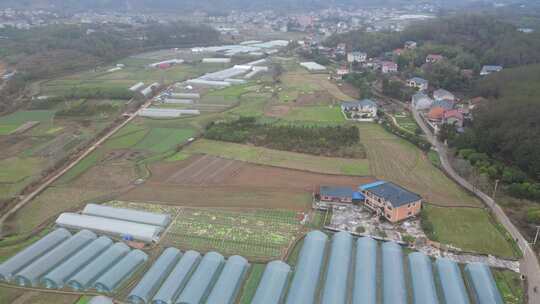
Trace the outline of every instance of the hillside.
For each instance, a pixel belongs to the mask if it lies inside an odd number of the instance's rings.
[[[540,64],[508,69],[480,80],[475,90],[478,95],[491,99],[488,103],[475,110],[475,118],[473,126],[469,132],[462,136],[463,141],[458,144],[468,146],[502,160],[507,163],[518,167],[525,172],[532,178],[540,180],[540,97],[540,88],[538,84],[540,80]]]

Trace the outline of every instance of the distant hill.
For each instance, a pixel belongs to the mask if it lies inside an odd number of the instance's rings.
[[[490,3],[483,0],[456,0],[452,1],[440,0],[328,0],[235,0],[220,1],[210,0],[201,0],[197,1],[193,0],[1,0],[0,7],[11,7],[54,8],[62,10],[76,11],[89,9],[98,10],[106,9],[115,10],[131,10],[135,11],[144,10],[152,10],[161,11],[165,10],[184,11],[201,10],[211,12],[226,11],[242,9],[243,10],[261,10],[265,9],[282,10],[302,10],[306,11],[323,8],[345,6],[394,6],[427,3],[437,4],[443,6],[453,6],[468,5],[472,3]],[[517,2],[512,0],[505,0],[508,2]]]

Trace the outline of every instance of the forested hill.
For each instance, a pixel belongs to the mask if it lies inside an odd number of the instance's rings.
[[[402,46],[404,41],[413,40],[422,43],[430,43],[462,49],[465,54],[474,56],[476,61],[481,64],[498,64],[506,67],[522,65],[540,62],[540,33],[521,33],[511,24],[499,21],[492,16],[468,15],[461,15],[434,19],[416,23],[408,27],[402,32],[376,32],[354,31],[330,37],[325,44],[334,45],[341,42],[347,43],[352,49],[363,50],[371,56],[376,56]]]
[[[458,138],[456,143],[459,148],[473,148],[480,152],[486,153],[497,159],[503,160],[508,164],[518,167],[531,177],[540,180],[540,85],[540,64],[522,67],[507,69],[482,79],[476,89],[478,94],[490,99],[490,101],[476,109],[474,115],[474,124],[465,134]]]

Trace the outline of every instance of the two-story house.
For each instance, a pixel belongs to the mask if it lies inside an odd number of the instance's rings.
[[[407,190],[391,182],[383,181],[378,181],[373,183],[363,185],[359,187],[359,191],[364,195],[365,199],[364,206],[378,215],[383,217],[389,221],[395,223],[415,216],[420,213],[422,206],[422,198],[417,194]]]

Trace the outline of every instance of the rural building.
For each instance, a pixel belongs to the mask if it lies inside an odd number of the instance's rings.
[[[231,59],[229,58],[203,58],[202,61],[204,63],[230,63],[231,61]]]
[[[445,111],[447,111],[445,109],[439,106],[433,106],[428,113],[427,117],[429,121],[434,122],[439,122],[443,119]]]
[[[450,92],[446,90],[442,89],[438,89],[433,92],[433,98],[436,100],[450,100],[454,101],[455,99],[455,95]]]
[[[329,202],[348,203],[353,203],[353,196],[354,190],[350,187],[328,186],[320,186],[317,194],[317,198],[321,201]]]
[[[174,66],[172,65],[180,64],[184,62],[184,60],[180,59],[169,59],[171,60],[167,60],[150,64],[149,67],[156,68],[164,69]]]
[[[404,45],[404,48],[407,49],[415,49],[417,46],[417,42],[413,41],[406,41]]]
[[[359,189],[365,198],[365,206],[380,216],[382,216],[392,223],[395,223],[415,216],[420,213],[422,205],[422,198],[417,194],[409,191],[391,182],[383,181],[378,181],[376,182],[360,186]]]
[[[381,69],[382,73],[386,74],[389,73],[394,73],[398,71],[398,66],[396,63],[389,61],[383,61],[381,64]]]
[[[144,82],[138,82],[138,83],[130,87],[129,90],[133,92],[138,92],[140,90],[144,87]]]
[[[445,111],[443,115],[443,123],[453,125],[459,128],[462,128],[463,126],[464,117],[463,113],[456,109],[452,109],[452,110]]]
[[[490,74],[492,73],[499,72],[504,69],[503,68],[502,66],[494,65],[484,65],[481,70],[480,73],[481,76],[485,76]]]
[[[442,55],[438,54],[429,54],[426,58],[426,63],[431,64],[438,62],[444,59],[444,57]]]
[[[374,101],[367,99],[363,99],[365,100],[358,101],[342,102],[341,107],[342,111],[347,119],[350,119],[360,121],[374,121],[377,117],[378,106]]]
[[[432,105],[432,109],[434,107],[441,107],[446,110],[449,110],[454,109],[455,105],[455,103],[453,100],[447,99],[438,99],[440,100],[435,100]]]
[[[427,95],[423,93],[418,93],[412,96],[412,105],[415,109],[420,110],[425,110],[430,109],[433,103],[433,100]]]
[[[337,69],[336,70],[336,74],[338,79],[342,79],[345,75],[349,74],[349,69],[346,67],[341,67]]]
[[[347,54],[347,61],[350,63],[359,62],[357,63],[362,63],[366,61],[367,61],[367,53],[363,52],[355,51],[357,52],[351,52]]]
[[[429,83],[428,81],[422,78],[418,77],[413,77],[407,81],[407,85],[410,87],[416,88],[420,91],[423,91],[428,89]]]

